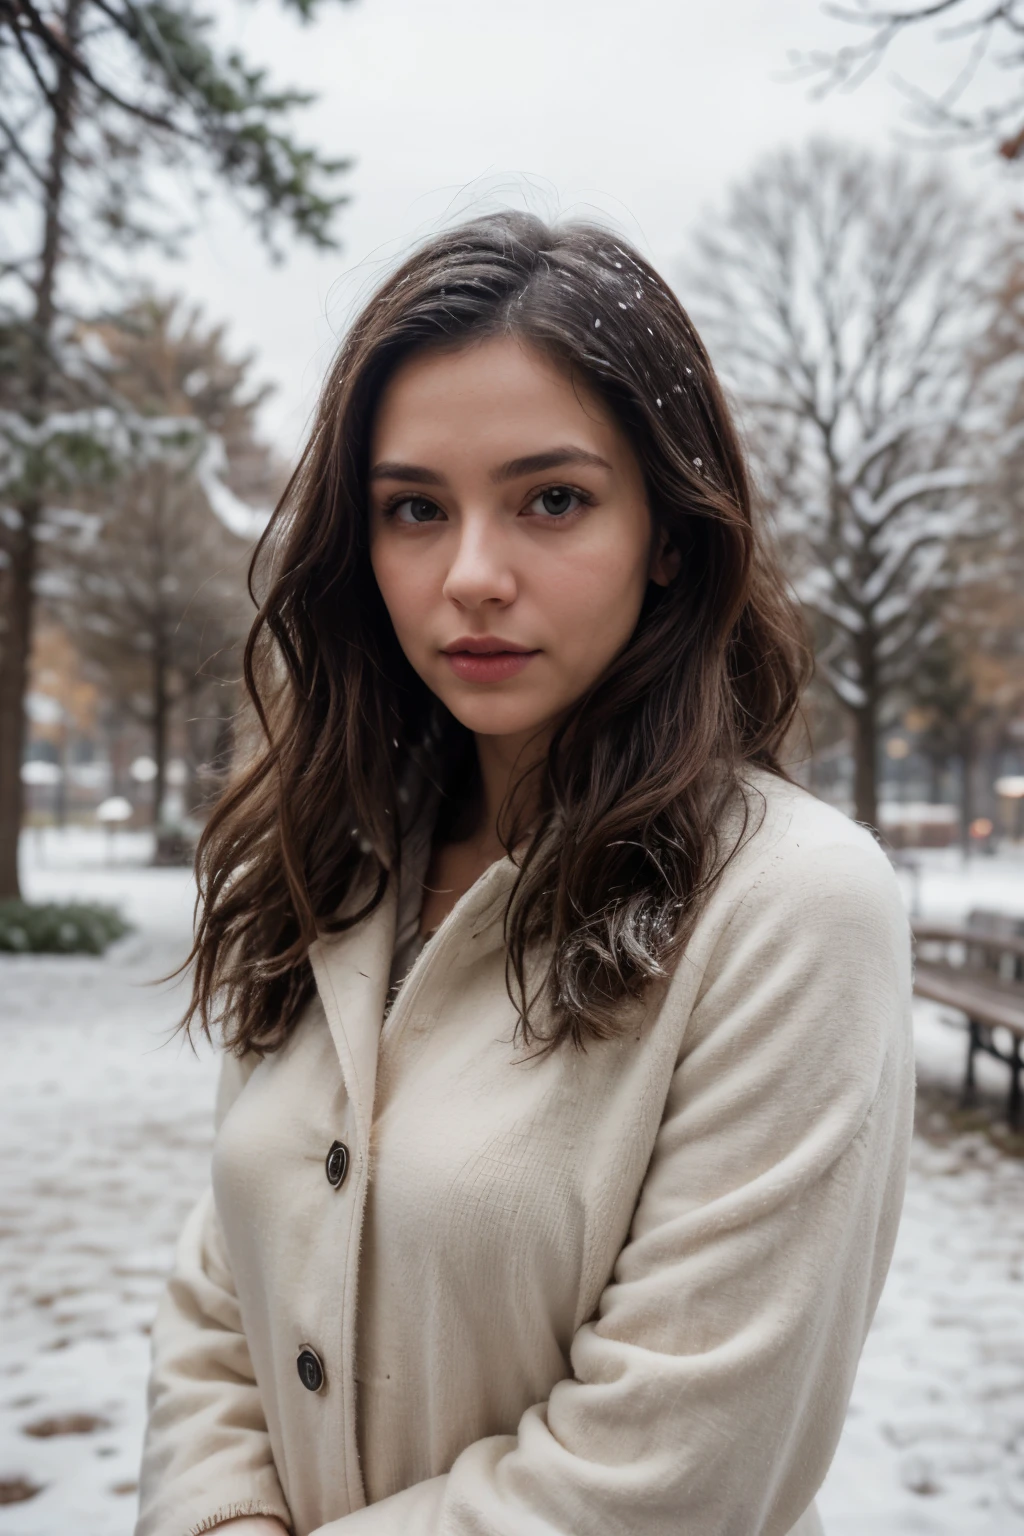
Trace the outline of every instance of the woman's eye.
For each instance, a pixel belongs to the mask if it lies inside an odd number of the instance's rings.
[[[401,501],[393,504],[390,510],[392,517],[398,522],[408,524],[421,524],[435,521],[442,515],[439,506],[424,497],[408,497]]]
[[[554,518],[562,517],[578,508],[583,502],[578,494],[567,487],[557,486],[547,489],[539,494],[531,504],[531,509]]]

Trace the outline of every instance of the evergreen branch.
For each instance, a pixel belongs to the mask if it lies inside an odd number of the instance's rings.
[[[143,33],[160,56],[169,77],[174,77],[180,81],[173,57],[164,45],[163,39],[144,13],[138,10],[131,0],[125,0],[124,13],[115,10],[106,0],[92,0],[98,9],[105,14],[112,23],[134,41],[138,42]]]
[[[121,110],[151,126],[180,137],[189,137],[182,128],[163,115],[153,113],[138,103],[129,101],[101,82],[78,52],[69,48],[40,15],[30,0],[18,0],[19,6],[28,19],[32,31],[49,51],[69,66],[79,78],[83,79],[102,97]],[[53,96],[47,91],[49,99],[53,105]],[[21,28],[14,27],[17,36]],[[37,74],[37,78],[42,86],[41,77]]]
[[[140,28],[135,37],[141,53],[162,75],[167,88],[188,104],[200,125],[200,134],[220,174],[230,183],[253,191],[264,204],[262,222],[271,214],[284,214],[299,233],[323,248],[335,244],[328,227],[333,215],[348,198],[317,193],[313,184],[316,177],[334,177],[348,169],[351,161],[326,159],[296,143],[288,133],[274,126],[272,121],[313,99],[301,90],[267,90],[265,71],[246,69],[240,57],[233,53],[222,64],[200,34],[208,24],[187,19],[160,0],[133,8]],[[168,70],[168,55],[173,62],[173,77]]]

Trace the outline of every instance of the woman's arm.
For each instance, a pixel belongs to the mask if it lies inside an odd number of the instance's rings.
[[[148,1418],[140,1482],[140,1511],[135,1536],[186,1536],[241,1521],[230,1536],[250,1536],[243,1528],[250,1517],[269,1517],[260,1527],[261,1536],[272,1536],[289,1522],[289,1511],[275,1469],[261,1398],[255,1378],[212,1193],[208,1192],[190,1216],[180,1238],[174,1268],[154,1323]],[[245,1068],[231,1056],[223,1064],[216,1119],[219,1125],[245,1080]]]
[[[662,1536],[786,1536],[813,1499],[836,1448],[863,1341],[891,1257],[904,1186],[913,1096],[908,928],[894,879],[881,853],[867,842],[798,850],[769,867],[744,895],[712,954],[669,1093],[657,1143],[627,1243],[595,1316],[578,1330],[571,1348],[572,1375],[523,1415],[516,1435],[494,1436],[467,1446],[448,1472],[322,1527],[317,1536]]]

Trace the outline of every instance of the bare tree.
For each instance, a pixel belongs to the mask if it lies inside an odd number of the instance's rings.
[[[937,43],[950,45],[954,65],[946,88],[936,95],[897,75],[895,84],[908,100],[912,120],[941,142],[992,144],[1003,158],[1014,161],[1024,158],[1024,0],[919,0],[916,4],[878,5],[875,0],[855,0],[854,4],[826,3],[824,11],[860,32],[859,40],[833,49],[791,54],[799,75],[818,78],[823,94],[835,89],[854,89],[879,67],[905,35],[916,39],[929,30]],[[1009,79],[1009,87],[992,100],[978,82],[989,84],[994,73]]]
[[[856,817],[877,825],[879,737],[888,715],[906,695],[917,669],[940,633],[942,600],[953,575],[956,544],[978,530],[971,414],[979,400],[978,372],[968,364],[969,348],[981,314],[979,277],[984,255],[976,213],[941,175],[914,172],[899,158],[880,159],[836,144],[816,141],[804,150],[770,156],[733,190],[722,217],[697,235],[685,294],[742,406],[763,485],[790,554],[796,587],[815,618],[820,672],[848,714],[853,730]]]
[[[991,534],[979,548],[961,550],[955,581],[942,616],[942,633],[933,654],[913,679],[912,692],[917,711],[928,721],[923,744],[936,759],[957,760],[960,767],[961,833],[964,850],[970,848],[970,826],[976,814],[977,766],[1006,747],[1024,708],[1024,369],[1024,268],[1012,241],[1003,261],[994,263],[997,279],[992,285],[989,327],[982,338],[975,367],[989,401],[988,420],[996,426],[995,441],[989,431],[990,469],[981,487],[984,522]]]

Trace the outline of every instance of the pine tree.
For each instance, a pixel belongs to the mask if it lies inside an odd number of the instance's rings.
[[[62,0],[59,10],[40,10],[33,0],[0,0],[0,197],[6,209],[0,248],[0,732],[0,898],[18,893],[17,843],[22,803],[20,767],[24,738],[24,706],[38,566],[49,503],[78,470],[96,472],[113,461],[110,439],[119,435],[110,413],[118,408],[75,343],[63,273],[72,263],[77,277],[100,282],[111,276],[110,253],[156,242],[171,248],[180,232],[160,207],[160,176],[170,168],[187,168],[200,190],[226,185],[268,243],[282,227],[318,247],[332,245],[335,214],[345,199],[337,189],[348,162],[326,158],[294,137],[292,113],[311,99],[302,91],[276,88],[237,53],[219,51],[213,39],[213,17],[188,0]],[[289,0],[302,21],[311,17],[317,0]]]
[[[119,716],[131,718],[148,731],[156,773],[153,788],[154,821],[160,823],[171,729],[185,711],[194,727],[188,733],[196,745],[206,736],[203,767],[214,756],[237,703],[233,681],[240,671],[240,650],[252,616],[244,577],[251,548],[283,484],[283,470],[257,432],[256,413],[268,391],[250,385],[251,359],[229,356],[221,327],[208,327],[194,308],[149,296],[104,321],[83,327],[79,338],[114,391],[146,419],[189,426],[173,453],[144,457],[106,485],[79,488],[75,517],[68,508],[45,553],[45,602],[84,656]],[[207,730],[195,728],[205,714]]]

